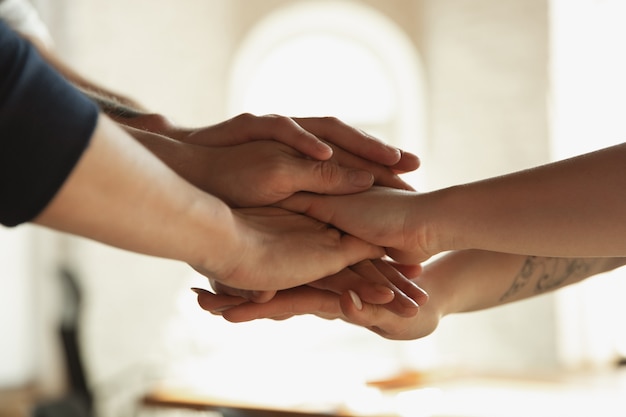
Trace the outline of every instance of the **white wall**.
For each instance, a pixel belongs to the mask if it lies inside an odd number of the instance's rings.
[[[424,18],[424,55],[429,89],[430,138],[428,155],[423,158],[423,170],[432,188],[467,182],[501,174],[547,162],[550,155],[547,97],[548,91],[548,18],[546,1],[497,1],[483,0],[463,2],[451,0],[425,1]],[[434,336],[438,342],[438,351],[451,363],[500,372],[545,369],[557,366],[554,327],[553,298],[550,295],[488,311],[445,318]]]
[[[29,243],[29,229],[9,229],[0,226],[0,387],[7,386],[17,386],[29,383],[34,374],[35,344],[34,326],[35,322],[29,302],[32,302],[33,292],[32,278],[29,273],[26,251]]]
[[[430,188],[486,177],[545,162],[549,155],[547,111],[547,6],[545,0],[481,0],[466,2],[447,0],[393,1],[366,1],[398,21],[424,58],[427,87],[427,142],[421,172]],[[71,64],[99,81],[135,97],[148,106],[186,124],[207,124],[226,118],[226,79],[234,48],[246,33],[247,24],[282,2],[250,2],[243,0],[136,0],[39,0],[60,52]],[[65,239],[67,259],[78,269],[87,292],[88,308],[83,333],[90,376],[97,384],[115,390],[121,381],[140,384],[155,374],[166,372],[169,364],[182,361],[181,355],[208,354],[220,348],[219,338],[231,343],[247,343],[245,327],[227,325],[207,316],[200,327],[185,327],[186,307],[179,306],[179,300],[194,304],[187,287],[204,283],[183,264],[130,254],[80,239]],[[452,363],[465,363],[483,369],[518,369],[530,366],[542,367],[555,365],[552,299],[546,297],[488,313],[477,313],[444,321],[435,337],[441,354]],[[364,358],[375,354],[384,362],[393,355],[410,355],[421,342],[403,344],[381,341],[363,331],[352,340],[351,350],[357,345]],[[319,322],[332,335],[342,333],[332,324]],[[463,339],[463,349],[457,349]]]

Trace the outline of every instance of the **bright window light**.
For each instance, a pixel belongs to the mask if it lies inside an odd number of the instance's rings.
[[[261,114],[275,113],[290,116],[335,116],[405,150],[422,155],[425,132],[424,92],[422,66],[415,47],[406,34],[393,22],[374,9],[359,4],[344,2],[303,2],[281,8],[263,19],[250,31],[241,45],[235,58],[230,83],[230,113],[235,114],[246,112]]]
[[[390,78],[378,57],[362,43],[346,37],[323,33],[309,33],[287,40],[279,45],[263,58],[252,75],[249,86],[243,99],[243,107],[257,114],[274,113],[298,116],[325,115],[333,115],[360,125],[383,124],[387,123],[393,118],[397,98]]]

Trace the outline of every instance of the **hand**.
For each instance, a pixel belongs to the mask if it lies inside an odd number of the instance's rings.
[[[247,290],[276,290],[298,286],[338,272],[348,266],[365,259],[380,258],[384,253],[383,249],[349,235],[343,235],[339,231],[308,217],[277,208],[266,207],[253,209],[238,209],[233,211],[235,225],[233,234],[237,240],[234,244],[225,242],[218,254],[212,254],[213,263],[204,265],[193,265],[198,272],[227,286]]]
[[[286,319],[296,315],[312,314],[325,319],[341,319],[347,322],[364,327],[388,339],[409,340],[425,336],[433,332],[438,325],[441,315],[430,302],[424,302],[427,297],[423,291],[410,290],[414,297],[424,299],[418,309],[403,310],[405,314],[399,315],[387,304],[367,303],[353,292],[340,293],[327,289],[316,288],[306,285],[295,288],[278,291],[272,299],[262,304],[251,302],[245,298],[212,293],[206,290],[194,289],[198,294],[199,305],[204,309],[214,314],[219,314],[231,322],[243,322],[266,318],[278,320]],[[341,273],[335,276],[341,277]]]
[[[352,158],[343,151],[336,152],[330,160],[322,161],[312,160],[289,146],[273,141],[256,141],[235,146],[215,147],[206,147],[179,143],[178,146],[187,148],[181,152],[167,152],[163,154],[164,159],[177,158],[174,169],[182,176],[200,188],[220,198],[233,207],[253,207],[273,204],[286,198],[299,191],[307,191],[324,194],[348,194],[368,190],[376,180],[404,188],[409,187],[386,168],[370,164],[360,164],[357,158]]]
[[[338,196],[328,196],[300,193],[278,204],[283,208],[310,216],[322,222],[330,224],[345,232],[377,245],[387,248],[387,253],[390,257],[403,264],[416,264],[428,259],[431,255],[429,249],[424,243],[424,227],[419,221],[423,216],[417,211],[423,206],[415,200],[423,196],[418,193],[382,187],[374,187],[367,191],[357,194]]]
[[[365,170],[375,175],[377,184],[396,188],[413,189],[395,174],[418,169],[420,161],[416,156],[388,145],[334,118],[290,118],[276,115],[256,116],[249,114],[243,114],[218,124],[203,128],[175,133],[175,137],[186,143],[204,146],[218,147],[238,145],[261,140],[270,140],[285,144],[307,156],[319,161],[329,160],[333,154],[334,160],[343,166]]]
[[[419,167],[419,159],[414,155],[385,144],[359,130],[349,126],[332,117],[316,118],[290,118],[276,115],[258,116],[243,114],[215,125],[197,129],[183,129],[176,127],[168,120],[161,115],[149,114],[120,121],[127,126],[157,134],[190,144],[215,147],[232,146],[260,140],[271,140],[288,145],[308,157],[321,161],[327,160],[334,154],[342,153],[341,158],[338,162],[344,166],[363,169],[373,173],[377,179],[377,184],[398,188],[412,189],[395,174],[414,170]]]
[[[357,298],[367,303],[384,305],[388,310],[402,317],[409,317],[415,315],[417,308],[428,300],[427,294],[401,273],[390,263],[380,259],[363,261],[349,267],[333,275],[313,282],[307,285],[315,288],[341,294],[351,291],[355,293]],[[270,301],[276,293],[275,291],[249,291],[232,288],[211,280],[212,287],[217,297],[224,296],[221,300],[229,305],[241,304],[246,301],[251,301],[255,303],[262,303]],[[418,275],[421,270],[421,266],[416,265],[412,266],[402,266],[405,270],[409,269],[412,275]],[[218,306],[223,308],[223,303]]]
[[[364,161],[341,150],[336,151],[330,160],[324,161],[312,160],[291,147],[275,141],[256,141],[233,146],[213,147],[194,145],[173,140],[157,134],[129,127],[124,128],[181,176],[199,188],[220,198],[232,207],[249,207],[269,205],[284,199],[298,191],[307,191],[326,194],[347,194],[367,190],[374,182],[405,189],[411,188],[386,167]]]
[[[331,154],[328,144],[333,144],[346,150],[366,160],[397,169],[401,172],[407,172],[419,168],[419,160],[416,156],[385,144],[359,130],[349,126],[334,117],[310,118],[292,118],[276,115],[257,116],[245,113],[221,123],[204,128],[179,131],[176,138],[185,142],[208,146],[228,146],[240,144],[256,140],[275,140],[290,146],[306,155],[315,159],[324,160],[330,158]]]
[[[420,159],[415,155],[394,147],[390,146],[360,130],[350,126],[333,117],[324,117],[320,118],[292,118],[295,122],[305,129],[335,148],[340,148],[351,154],[368,161],[387,166],[397,173],[404,173],[416,170],[420,165]]]

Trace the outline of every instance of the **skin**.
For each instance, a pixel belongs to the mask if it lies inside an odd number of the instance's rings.
[[[379,306],[394,316],[405,318],[413,317],[418,313],[420,306],[428,302],[428,294],[405,276],[392,264],[380,259],[363,261],[332,275],[286,292],[280,291],[269,299],[252,299],[250,293],[218,284],[213,286],[215,293],[199,288],[192,288],[199,296],[198,300],[203,308],[215,314],[223,314],[227,320],[235,322],[248,320],[245,315],[239,320],[240,311],[253,313],[272,310],[273,314],[269,317],[258,316],[253,318],[270,318],[278,320],[289,318],[302,308],[311,305],[310,301],[324,302],[323,296],[328,294],[331,307],[333,302],[344,296],[362,306],[365,303]],[[334,318],[331,311],[317,310],[323,318]],[[422,268],[414,266],[413,273],[417,273]],[[390,288],[394,293],[389,294]]]
[[[333,118],[311,118],[293,119],[277,115],[257,116],[243,114],[216,125],[193,129],[178,127],[165,116],[150,112],[134,100],[102,86],[85,77],[63,62],[56,54],[35,39],[29,39],[39,50],[44,59],[86,94],[93,98],[110,117],[179,175],[197,187],[219,198],[232,207],[253,207],[272,204],[302,190],[320,193],[340,194],[359,192],[369,188],[374,183],[387,186],[412,189],[395,174],[416,169],[420,160],[412,154],[403,152]],[[355,292],[372,302],[395,304],[406,298],[391,282],[378,283],[373,287],[363,281],[351,280]],[[273,291],[244,291],[251,299],[264,300],[271,298]],[[215,271],[202,264],[194,264],[195,268],[212,277]],[[337,281],[337,287],[343,287],[342,281],[326,279],[329,288]],[[211,285],[226,288],[222,282],[210,278]],[[262,217],[258,211],[253,217],[257,226]],[[276,219],[275,211],[263,220]],[[250,288],[251,283],[240,283],[245,288]],[[283,212],[283,219],[290,217]]]
[[[316,167],[325,178],[321,178],[323,186],[332,190],[334,185],[343,185],[343,172],[339,172],[335,165],[367,171],[376,178],[376,184],[397,188],[413,189],[395,174],[412,171],[419,167],[420,162],[417,156],[386,144],[362,131],[348,125],[333,117],[293,118],[277,115],[257,116],[245,113],[214,125],[197,128],[188,128],[179,126],[166,116],[151,112],[135,100],[101,85],[80,73],[66,63],[52,50],[35,38],[25,36],[38,50],[42,57],[62,75],[98,103],[102,111],[125,128],[130,133],[174,169],[181,169],[185,164],[203,162],[204,156],[197,158],[191,152],[201,152],[200,145],[216,148],[240,145],[255,141],[275,141],[286,145],[297,151],[299,160],[307,157],[316,161],[328,161],[332,158],[332,164],[319,163]],[[358,183],[357,187],[351,187],[349,192],[366,190],[366,173],[354,174],[359,178],[351,180]],[[314,185],[299,190],[318,192],[320,186]],[[166,138],[180,143],[179,149],[165,142]],[[302,171],[290,170],[284,173],[284,179]],[[291,163],[290,167],[299,168],[305,164]],[[288,185],[296,191],[299,184]],[[305,167],[307,174],[311,169],[311,164]],[[334,183],[327,185],[328,180]],[[315,179],[320,176],[316,172]]]
[[[282,203],[281,207],[311,216],[372,243],[389,248],[387,253],[400,263],[419,263],[438,253],[449,250],[478,249],[519,254],[555,257],[626,257],[626,143],[581,156],[494,178],[421,194],[414,192],[381,188],[346,196],[323,196],[308,194],[298,194]]]
[[[233,322],[243,322],[263,318],[283,319],[296,315],[313,314],[326,319],[339,319],[368,329],[386,338],[401,340],[417,339],[431,334],[437,327],[443,317],[453,314],[487,309],[550,292],[626,264],[626,258],[560,258],[528,256],[477,250],[465,250],[451,252],[426,265],[422,273],[412,280],[429,294],[428,302],[420,306],[418,314],[402,317],[381,306],[356,301],[348,294],[340,294],[308,286],[279,291],[270,302],[258,304],[243,300],[235,305],[232,300],[205,292],[199,293],[198,302],[202,308]]]
[[[280,142],[267,140],[245,142],[237,145],[223,146],[207,146],[190,144],[173,140],[157,134],[126,127],[127,131],[181,176],[198,187],[220,198],[232,207],[255,207],[273,204],[284,199],[301,190],[327,194],[346,194],[359,192],[369,189],[374,183],[395,187],[410,189],[409,185],[405,183],[387,167],[364,160],[339,149],[335,151],[330,159],[323,161],[315,160]]]
[[[335,273],[359,261],[382,256],[382,249],[329,227],[311,218],[275,208],[233,210],[220,200],[196,188],[181,178],[105,116],[100,116],[92,141],[70,176],[50,203],[34,221],[39,224],[132,251],[184,261],[203,271],[212,278],[233,287],[255,290],[276,290],[310,282]]]
[[[407,264],[425,261],[435,254],[445,251],[452,251],[424,267],[424,272],[413,281],[429,293],[429,302],[422,306],[418,315],[410,318],[398,318],[380,307],[364,304],[361,310],[349,294],[339,295],[308,288],[280,292],[266,305],[243,303],[221,313],[230,321],[245,321],[258,318],[311,313],[327,318],[338,318],[366,327],[383,336],[394,339],[411,339],[425,336],[433,332],[442,317],[450,314],[488,308],[551,291],[622,265],[626,254],[626,212],[625,175],[626,143],[585,155],[500,177],[422,194],[377,186],[363,193],[343,196],[324,196],[300,193],[281,203],[282,207],[311,216],[365,240],[387,248],[387,254],[398,261]],[[198,299],[202,307],[211,311],[212,296],[204,294]]]

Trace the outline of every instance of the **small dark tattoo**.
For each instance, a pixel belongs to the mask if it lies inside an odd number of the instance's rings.
[[[522,267],[515,277],[511,286],[499,300],[502,302],[514,297],[517,294],[532,281],[536,280],[534,294],[538,294],[558,288],[565,284],[569,280],[575,278],[581,278],[588,275],[591,267],[590,260],[573,258],[549,258],[530,256],[526,258]]]

